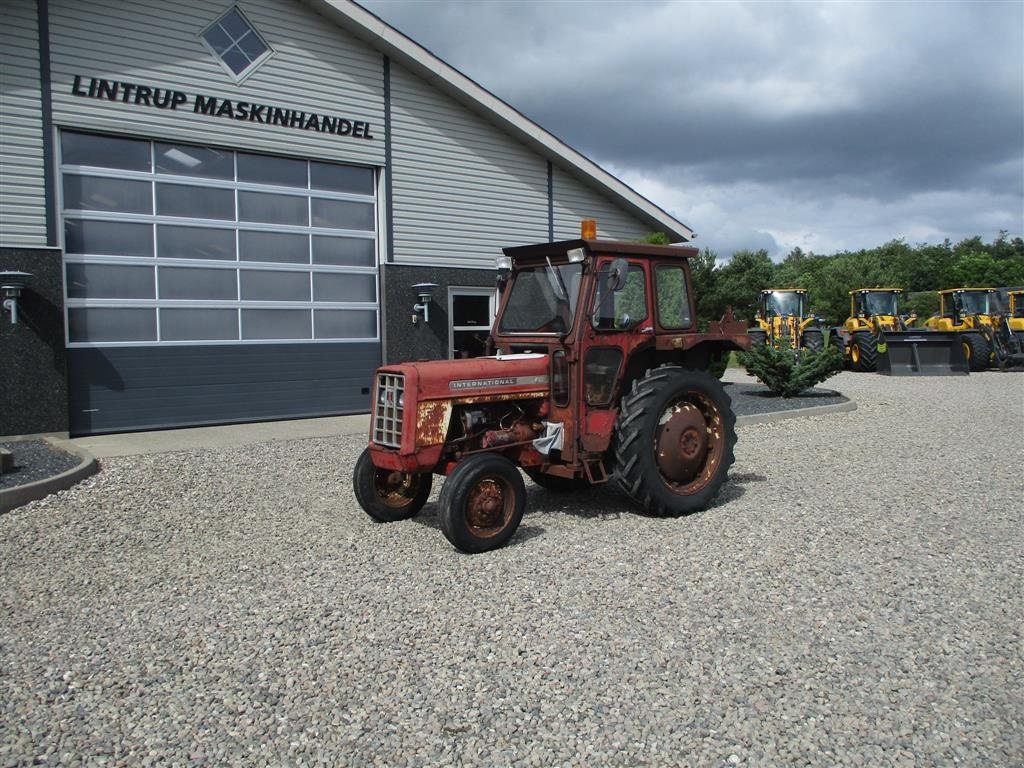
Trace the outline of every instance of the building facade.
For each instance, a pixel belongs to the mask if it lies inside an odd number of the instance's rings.
[[[659,230],[678,242],[693,235],[684,225],[363,8],[346,0],[246,0],[224,5],[203,1],[7,0],[3,12],[0,82],[0,271],[27,271],[15,325],[7,312],[0,320],[0,356],[4,358],[0,435],[54,431],[80,434],[359,412],[367,410],[372,371],[383,361],[478,355],[495,309],[494,262],[502,247],[576,237],[583,217],[599,221],[599,236],[631,240]],[[427,313],[413,311],[424,289],[430,293]]]

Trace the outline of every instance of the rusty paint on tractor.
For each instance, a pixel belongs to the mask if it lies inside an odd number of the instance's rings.
[[[421,447],[442,444],[447,434],[452,412],[452,400],[429,400],[418,403],[416,434],[416,446]]]

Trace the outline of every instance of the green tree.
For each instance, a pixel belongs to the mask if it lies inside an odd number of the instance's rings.
[[[751,319],[757,307],[760,291],[770,286],[774,266],[766,250],[762,249],[755,252],[744,250],[735,252],[730,261],[718,270],[714,292],[714,306],[723,308],[727,305],[731,305],[737,318]]]

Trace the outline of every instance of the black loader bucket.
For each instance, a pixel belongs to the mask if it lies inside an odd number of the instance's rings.
[[[968,362],[963,350],[959,334],[955,332],[938,331],[885,332],[884,339],[879,340],[877,363],[877,372],[886,375],[931,375],[940,376],[969,374]]]

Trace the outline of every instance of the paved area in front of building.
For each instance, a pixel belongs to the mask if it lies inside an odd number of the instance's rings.
[[[1010,766],[1024,762],[1024,577],[1024,494],[1019,437],[1024,421],[1024,375],[989,373],[960,378],[902,379],[842,374],[833,384],[857,400],[857,411],[738,427],[737,461],[716,505],[680,519],[649,519],[605,489],[562,496],[528,485],[527,515],[509,547],[477,557],[455,553],[438,529],[437,489],[420,515],[403,523],[376,525],[356,506],[350,476],[366,436],[350,434],[104,459],[100,474],[0,518],[0,764],[163,765],[450,765],[571,766],[673,765]]]

